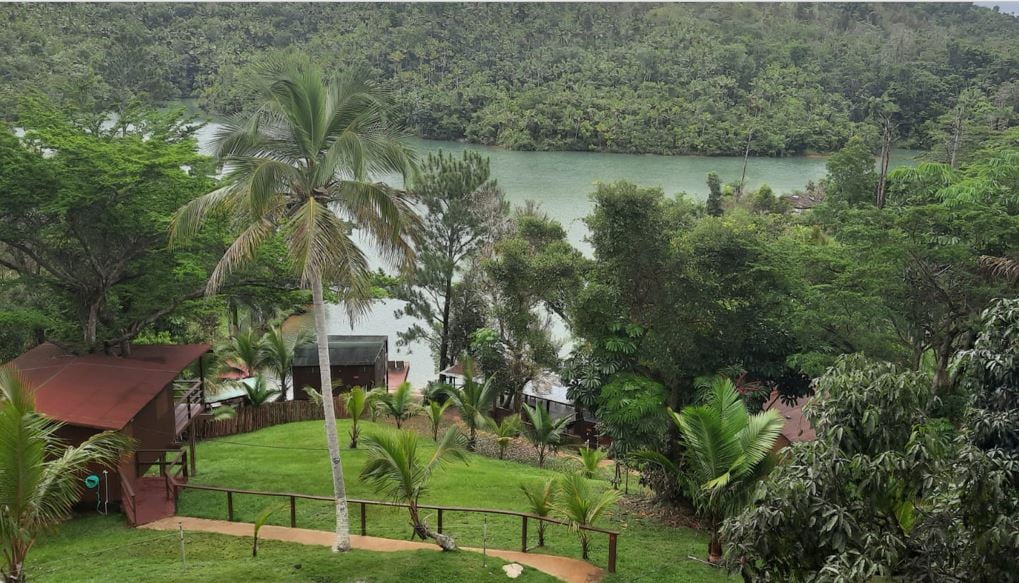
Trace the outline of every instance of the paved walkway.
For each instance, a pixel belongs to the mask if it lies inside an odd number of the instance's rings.
[[[581,560],[557,556],[493,549],[488,549],[488,554],[510,562],[516,562],[547,573],[568,583],[594,583],[601,580],[603,574],[601,569]],[[179,522],[185,530],[248,537],[252,536],[254,524],[177,516],[162,519],[138,527],[155,530],[177,530]],[[312,545],[331,546],[334,540],[334,533],[325,531],[267,525],[260,530],[259,537],[263,539]],[[422,549],[440,551],[437,545],[430,543],[355,535],[350,535],[352,548],[380,552],[418,550]],[[481,553],[481,549],[462,547],[466,550]]]

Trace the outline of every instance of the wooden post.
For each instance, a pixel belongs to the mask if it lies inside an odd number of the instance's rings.
[[[360,517],[361,535],[366,537],[366,516],[365,512],[366,508],[366,505],[363,501],[360,505]]]
[[[438,516],[437,518],[438,524],[437,526],[439,535],[440,534],[442,534],[443,526],[443,509],[439,507],[438,512]]]
[[[160,475],[164,477],[166,476],[166,455],[165,451],[161,451],[159,455],[159,461]]]
[[[292,528],[296,528],[296,500],[295,496],[290,496],[290,525]]]
[[[193,425],[189,430],[189,449],[190,471],[191,476],[197,475],[196,466],[195,447],[196,449],[196,433]]]
[[[608,573],[615,573],[616,571],[617,538],[617,534],[611,533],[609,535]]]
[[[528,519],[525,514],[522,518],[521,543],[521,551],[527,553],[527,539],[528,523]]]
[[[234,516],[233,505],[233,492],[228,490],[227,495],[228,517],[228,521],[233,521]]]
[[[182,457],[181,462],[181,467],[183,475],[184,480],[187,481],[189,477],[189,457],[187,451],[182,451],[181,454]]]

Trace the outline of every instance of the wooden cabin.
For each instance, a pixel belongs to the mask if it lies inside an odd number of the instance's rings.
[[[388,360],[388,336],[355,336],[329,335],[329,352],[331,376],[334,384],[334,395],[348,391],[356,385],[369,389],[380,387],[388,388],[389,365]],[[294,399],[308,399],[304,387],[310,387],[317,391],[321,391],[321,385],[317,342],[296,348],[294,358],[293,369]]]
[[[772,451],[777,452],[794,443],[816,440],[816,432],[810,423],[805,417],[802,409],[808,397],[801,397],[792,402],[784,401],[777,390],[773,390],[762,410],[777,410],[784,421],[784,425]]]
[[[135,440],[135,450],[123,459],[117,468],[95,468],[93,473],[106,480],[93,490],[87,490],[81,502],[94,508],[97,502],[119,504],[131,524],[142,524],[174,513],[169,478],[180,472],[185,480],[194,469],[194,444],[187,434],[190,424],[205,410],[204,373],[201,368],[201,356],[210,350],[209,345],[135,345],[128,356],[97,354],[73,355],[50,343],[43,343],[8,363],[18,369],[34,392],[37,411],[63,424],[58,435],[71,445],[80,444],[91,435],[108,430],[119,431]],[[183,372],[194,369],[194,377],[184,379]]]

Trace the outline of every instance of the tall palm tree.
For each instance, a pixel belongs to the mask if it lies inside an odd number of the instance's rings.
[[[232,271],[249,261],[262,243],[274,237],[281,241],[301,281],[312,293],[327,442],[330,457],[336,513],[336,550],[350,549],[348,514],[331,388],[324,287],[335,288],[352,318],[363,314],[371,302],[371,273],[367,257],[353,237],[353,229],[376,246],[384,259],[407,271],[413,267],[413,242],[420,224],[409,195],[374,181],[371,177],[400,173],[407,179],[413,172],[412,155],[400,141],[402,134],[387,117],[388,102],[384,93],[370,83],[352,76],[328,83],[319,69],[304,62],[290,58],[270,61],[252,79],[264,102],[252,114],[228,120],[215,137],[216,154],[226,173],[221,187],[188,203],[175,215],[171,228],[171,242],[193,236],[213,211],[224,212],[239,233],[209,278],[208,291],[214,293]]]
[[[680,431],[686,449],[687,469],[698,488],[695,502],[701,512],[707,516],[713,532],[709,544],[709,561],[716,563],[722,559],[722,547],[718,530],[725,517],[741,510],[749,503],[755,483],[766,475],[772,464],[772,450],[784,423],[778,412],[770,410],[750,416],[732,380],[717,376],[705,387],[701,405],[688,406],[672,416]]]
[[[409,431],[390,432],[367,435],[364,441],[368,451],[368,459],[361,472],[361,479],[373,485],[377,492],[408,505],[414,534],[422,538],[432,538],[444,550],[455,550],[455,543],[451,537],[431,531],[420,515],[418,503],[432,474],[451,458],[468,463],[463,448],[463,437],[456,427],[450,427],[438,443],[432,456],[425,461],[418,454],[419,437],[416,433]]]
[[[468,451],[475,451],[477,439],[477,430],[484,422],[484,418],[489,414],[498,395],[498,390],[493,383],[491,376],[482,383],[477,382],[474,377],[474,364],[471,358],[465,357],[463,361],[464,383],[461,387],[447,387],[446,392],[450,400],[457,408],[461,418],[467,426],[469,431],[467,446]]]
[[[264,367],[265,361],[259,334],[253,329],[239,331],[230,337],[217,347],[216,352],[221,366],[220,372],[226,374],[226,378],[245,378],[255,375]]]
[[[292,373],[294,355],[297,348],[313,342],[314,336],[308,331],[304,329],[299,330],[293,337],[288,339],[284,334],[281,327],[277,326],[267,331],[262,337],[260,343],[260,349],[265,366],[275,374],[280,382],[278,388],[285,400],[289,389],[289,379]]]
[[[577,533],[582,545],[582,559],[589,560],[589,543],[587,531],[579,527],[593,525],[619,498],[619,493],[609,488],[598,493],[580,473],[564,474],[559,480],[559,492],[553,505],[554,513],[568,523],[571,529]]]
[[[528,421],[522,428],[522,434],[534,447],[538,455],[539,467],[543,467],[547,451],[558,446],[562,441],[563,434],[571,418],[565,417],[553,420],[548,412],[540,406],[530,407],[524,403],[523,408]]]
[[[103,432],[92,436],[76,447],[68,447],[55,435],[61,426],[36,412],[32,394],[19,374],[12,367],[2,367],[0,371],[0,492],[0,542],[3,546],[6,565],[3,575],[5,581],[18,582],[25,580],[24,563],[39,533],[69,516],[71,507],[82,495],[82,476],[90,467],[99,466],[113,467],[130,445],[130,440],[121,434],[113,432]]]
[[[378,399],[378,404],[383,412],[394,419],[397,429],[401,429],[404,421],[418,414],[420,410],[417,404],[413,400],[413,396],[410,382],[404,382],[399,385],[395,391],[391,393],[388,392],[379,394]]]

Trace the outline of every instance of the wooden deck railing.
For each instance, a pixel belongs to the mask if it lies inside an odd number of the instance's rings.
[[[233,498],[234,494],[285,498],[289,498],[290,526],[296,528],[296,499],[332,502],[334,497],[295,493],[259,491],[194,484],[176,484],[175,490],[188,489],[226,493],[227,519],[233,522],[234,516]],[[529,513],[498,509],[441,506],[424,504],[419,504],[418,508],[437,511],[437,531],[442,534],[443,526],[443,514],[452,512],[489,514],[519,517],[521,521],[521,551],[526,553],[530,549],[527,545],[529,520],[567,526],[566,522]],[[620,532],[588,525],[580,525],[580,530],[608,535],[608,572],[616,573],[617,541]],[[360,534],[366,537],[368,533],[366,515],[367,506],[408,508],[406,503],[356,499],[348,499],[348,505],[360,505]]]
[[[146,467],[153,465],[159,465],[159,475],[165,479],[167,499],[176,498],[176,488],[189,479],[188,450],[184,445],[178,449],[138,449],[134,451],[135,457],[135,467],[136,475],[142,476]],[[177,471],[167,471],[175,467]],[[173,456],[170,460],[167,456]]]
[[[132,486],[130,480],[126,479],[124,473],[120,471],[120,480],[122,496],[122,506],[130,524],[134,524],[137,516],[137,504],[136,495]]]

